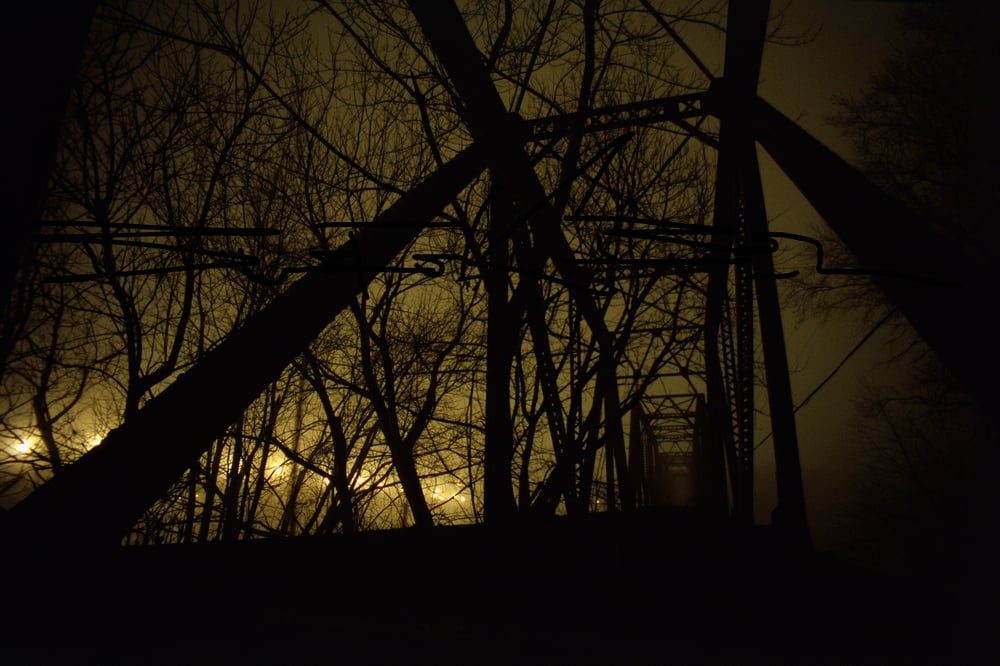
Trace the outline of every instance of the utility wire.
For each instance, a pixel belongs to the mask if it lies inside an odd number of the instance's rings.
[[[796,413],[812,399],[844,366],[847,362],[892,316],[896,314],[896,309],[893,308],[863,336],[860,340],[846,355],[824,380],[823,380],[797,405],[793,408],[793,413]],[[754,450],[756,450],[772,437],[774,431],[771,431],[759,442],[755,445]]]

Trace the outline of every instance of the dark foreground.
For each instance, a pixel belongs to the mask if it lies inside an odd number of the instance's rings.
[[[993,637],[994,617],[967,598],[968,582],[956,584],[954,576],[893,577],[873,575],[813,552],[771,528],[736,529],[683,513],[557,519],[505,529],[458,527],[240,543],[127,548],[96,559],[66,552],[9,559],[5,564],[4,652],[8,664],[337,664],[341,663],[478,664],[738,664],[939,664],[1000,663]]]

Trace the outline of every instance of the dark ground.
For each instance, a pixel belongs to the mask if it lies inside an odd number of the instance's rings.
[[[934,575],[875,575],[805,548],[772,528],[737,529],[687,513],[645,513],[628,516],[597,515],[493,529],[471,526],[237,543],[126,548],[96,560],[65,552],[7,560],[3,650],[8,664],[333,664],[345,663],[482,664],[943,664],[1000,663],[993,632],[997,625],[980,605],[992,596],[970,593],[966,572],[952,571]]]

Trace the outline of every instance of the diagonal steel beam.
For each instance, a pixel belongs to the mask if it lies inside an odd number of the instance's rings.
[[[991,326],[983,315],[987,304],[995,299],[990,268],[969,264],[957,241],[882,192],[870,180],[765,101],[757,97],[753,107],[755,137],[864,267],[876,270],[875,281],[983,409],[992,407],[1000,396],[997,379],[1000,366],[996,354],[986,353],[995,346]]]
[[[155,398],[96,447],[11,509],[9,524],[22,547],[41,548],[64,546],[99,551],[114,547],[140,516],[179,478],[246,408],[368,284],[380,270],[371,269],[348,272],[312,272],[297,281]],[[482,150],[474,144],[400,198],[377,219],[377,223],[427,221],[437,215],[485,166]],[[361,229],[355,242],[341,249],[360,254],[358,265],[384,266],[413,241],[422,228],[411,223],[394,228],[381,224]]]

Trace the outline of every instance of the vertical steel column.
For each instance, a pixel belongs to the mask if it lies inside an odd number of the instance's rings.
[[[728,293],[730,272],[728,262],[732,252],[733,231],[737,230],[739,193],[735,169],[728,147],[732,141],[731,132],[724,119],[720,132],[716,172],[716,187],[713,226],[723,232],[713,238],[720,249],[711,251],[704,327],[706,378],[709,409],[711,413],[711,445],[723,449],[728,463],[733,519],[742,524],[751,524],[753,519],[753,486],[752,447],[747,447],[748,430],[752,435],[753,409],[752,337],[749,359],[730,347],[730,338],[735,337],[733,327],[728,325],[731,304]],[[749,276],[746,276],[743,286],[749,286]]]
[[[768,0],[730,0],[727,30],[726,80],[722,88],[726,121],[733,130],[728,148],[735,160],[740,202],[741,222],[747,232],[761,232],[767,229],[766,215],[754,140],[753,109],[766,32],[769,4]],[[764,278],[755,284],[770,411],[775,444],[776,476],[779,504],[772,517],[775,524],[805,530],[806,521],[800,465],[786,352],[776,285],[773,279]],[[762,276],[773,275],[771,255],[765,252],[752,252],[744,266]],[[752,450],[754,443],[752,439],[744,444]]]
[[[773,436],[778,504],[772,514],[773,525],[799,530],[808,538],[805,504],[789,370],[776,281],[766,276],[775,274],[770,252],[755,252],[752,256],[753,270],[761,278],[756,281],[757,310],[761,334],[770,417]],[[750,230],[755,233],[767,232],[767,220],[755,143],[749,139],[741,147],[741,176],[745,216]]]
[[[484,520],[492,524],[508,522],[517,510],[512,484],[513,430],[510,407],[510,385],[511,371],[520,325],[520,317],[508,299],[508,276],[505,267],[508,263],[509,243],[503,234],[515,214],[510,198],[494,180],[490,208],[489,232],[490,252],[486,258],[488,263],[500,266],[495,268],[489,265],[482,272],[487,298],[487,326],[484,478]]]
[[[4,203],[4,219],[0,241],[0,372],[5,366],[6,360],[20,332],[23,316],[17,292],[17,277],[23,263],[31,223],[40,215],[46,193],[49,173],[55,157],[60,129],[86,46],[89,30],[97,4],[97,0],[78,0],[55,7],[45,3],[21,3],[6,7],[7,21],[11,28],[4,37],[0,49],[4,63],[11,63],[5,82],[6,98],[3,160],[6,167],[0,186],[0,198]]]
[[[732,329],[735,351],[735,378],[730,390],[734,392],[734,401],[737,438],[736,455],[740,482],[740,500],[734,513],[740,522],[752,524],[754,520],[754,476],[755,395],[754,298],[753,268],[751,262],[750,233],[740,198],[733,202],[736,206],[737,234],[734,249],[733,283],[734,287],[733,298],[734,320]],[[740,189],[739,174],[733,174],[736,178],[736,190]],[[737,151],[731,145],[732,154]]]
[[[740,159],[740,148],[750,135],[750,120],[745,111],[744,101],[755,97],[764,43],[769,6],[768,0],[730,0],[727,19],[724,79],[713,82],[713,103],[720,118],[714,225],[727,232],[737,232],[733,253],[736,259],[734,268],[736,321],[730,332],[735,338],[735,358],[720,358],[720,333],[726,335],[724,327],[727,306],[728,268],[714,268],[710,274],[706,321],[706,367],[710,409],[718,416],[723,410],[729,413],[729,432],[724,434],[722,443],[727,453],[733,497],[733,517],[738,523],[751,524],[753,520],[753,404],[754,394],[753,359],[753,315],[751,271],[748,232],[743,214]],[[736,365],[727,387],[723,380],[724,360]]]

